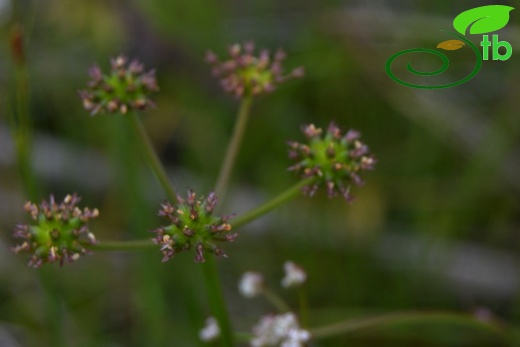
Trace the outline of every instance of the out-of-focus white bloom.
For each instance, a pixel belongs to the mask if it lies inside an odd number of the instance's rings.
[[[239,283],[239,291],[243,296],[248,298],[252,298],[261,294],[264,288],[264,280],[262,274],[255,272],[247,272],[243,274],[243,275]]]
[[[219,337],[220,333],[220,329],[217,321],[214,317],[210,317],[206,320],[206,324],[204,328],[200,330],[199,334],[199,338],[203,341],[212,341]]]
[[[287,261],[284,265],[285,273],[285,277],[282,279],[281,284],[284,288],[294,287],[299,286],[305,282],[307,276],[303,269],[298,266],[291,261]]]
[[[300,329],[296,317],[293,313],[285,313],[287,314],[275,315],[270,315],[262,317],[259,323],[252,329],[255,336],[251,339],[250,344],[251,347],[266,347],[270,346],[283,347],[303,347],[305,342],[307,342],[310,338],[310,334],[307,330]]]

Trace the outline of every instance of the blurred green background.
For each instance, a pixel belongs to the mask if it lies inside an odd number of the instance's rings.
[[[298,181],[286,168],[290,165],[285,140],[304,140],[299,126],[310,122],[322,127],[335,120],[343,129],[357,128],[378,159],[376,170],[365,175],[366,186],[352,190],[357,200],[352,204],[320,194],[311,199],[302,197],[240,230],[237,241],[224,247],[229,258],[218,261],[228,305],[237,331],[249,331],[262,315],[275,310],[263,299],[247,300],[238,295],[237,284],[243,271],[261,271],[273,288],[297,308],[297,292],[280,289],[283,262],[291,259],[307,270],[311,325],[319,326],[342,319],[382,312],[414,310],[452,310],[473,314],[485,312],[514,326],[520,324],[520,256],[520,160],[519,67],[520,16],[514,9],[508,26],[497,33],[513,45],[513,57],[506,62],[486,61],[476,77],[464,85],[444,90],[420,90],[403,87],[390,80],[383,71],[386,58],[400,50],[417,47],[433,48],[448,37],[437,29],[452,30],[452,18],[466,9],[490,3],[483,1],[301,1],[105,0],[0,0],[1,37],[0,56],[0,231],[0,346],[199,346],[197,334],[209,312],[201,271],[187,252],[162,265],[159,251],[97,253],[72,265],[27,269],[25,259],[8,252],[14,224],[27,219],[20,208],[26,198],[17,172],[9,116],[15,109],[17,75],[9,44],[17,24],[24,29],[31,120],[34,125],[32,159],[42,199],[53,193],[59,198],[74,191],[83,197],[83,205],[99,207],[101,215],[90,228],[102,240],[144,239],[162,222],[155,214],[164,197],[120,116],[88,116],[76,94],[88,81],[87,68],[97,62],[106,72],[110,58],[122,53],[140,59],[149,68],[156,68],[161,91],[156,98],[158,107],[144,116],[144,123],[170,173],[173,184],[182,194],[187,186],[205,195],[212,189],[232,129],[238,102],[221,91],[203,57],[209,48],[222,57],[231,43],[254,40],[258,47],[287,50],[286,71],[303,64],[306,70],[305,79],[292,81],[256,101],[234,174],[224,213],[244,213]],[[315,346],[403,347],[412,346],[507,346],[494,335],[459,325],[418,323],[370,330],[311,343]],[[452,82],[472,70],[474,61],[470,53],[451,54],[453,66],[441,77]],[[425,59],[426,69],[439,63]]]

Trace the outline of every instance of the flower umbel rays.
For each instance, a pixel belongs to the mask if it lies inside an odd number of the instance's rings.
[[[36,269],[45,263],[59,262],[61,266],[65,261],[72,262],[76,260],[82,255],[86,255],[91,253],[81,244],[86,243],[97,244],[96,236],[88,230],[87,223],[90,219],[95,218],[99,215],[98,210],[86,208],[82,210],[76,206],[80,199],[77,194],[66,196],[62,202],[57,203],[51,194],[49,201],[44,201],[38,206],[30,202],[25,203],[24,210],[30,214],[35,224],[18,224],[15,229],[14,237],[23,240],[21,244],[11,248],[14,253],[32,253],[28,265]]]
[[[268,50],[262,50],[258,56],[254,56],[254,45],[251,41],[243,45],[237,44],[232,45],[229,49],[230,58],[225,61],[220,61],[214,52],[209,51],[206,56],[206,61],[213,66],[213,74],[220,78],[223,89],[238,98],[247,97],[272,92],[276,86],[293,78],[303,77],[304,73],[303,67],[297,68],[287,75],[283,75],[282,61],[286,59],[286,54],[280,48],[272,57]]]
[[[289,148],[289,157],[295,160],[296,164],[290,167],[289,170],[299,172],[302,178],[315,177],[313,184],[305,187],[304,193],[312,197],[320,187],[325,186],[329,197],[336,196],[339,192],[348,202],[353,201],[350,192],[351,182],[359,186],[363,184],[360,173],[365,170],[372,170],[377,160],[369,152],[369,147],[360,141],[360,133],[355,130],[350,130],[343,136],[341,131],[334,123],[330,124],[324,135],[321,128],[317,128],[312,124],[303,126],[302,130],[309,141],[307,145],[292,141],[288,142]]]
[[[151,240],[155,243],[161,245],[161,250],[164,256],[163,262],[173,258],[175,254],[185,250],[194,249],[196,254],[195,257],[195,262],[205,262],[204,253],[207,252],[213,253],[218,256],[226,256],[224,252],[215,244],[218,242],[232,242],[237,237],[237,233],[231,233],[231,225],[227,223],[231,216],[216,217],[212,216],[218,200],[214,193],[210,193],[207,198],[201,198],[197,199],[195,194],[192,190],[188,190],[186,200],[178,196],[178,206],[173,206],[168,202],[162,205],[158,215],[167,219],[170,224],[150,231],[157,235]]]
[[[150,97],[151,94],[159,90],[155,77],[155,70],[145,72],[144,67],[141,63],[136,60],[129,62],[125,56],[119,56],[111,60],[111,71],[109,75],[104,75],[99,67],[95,65],[88,70],[91,78],[87,85],[87,89],[79,91],[84,107],[90,112],[92,116],[99,113],[117,113],[126,114],[130,109],[139,110],[144,110],[156,105]]]
[[[253,329],[254,336],[250,341],[250,347],[266,347],[270,346],[285,347],[302,347],[311,337],[309,332],[300,328],[296,316],[292,313],[285,313],[287,314],[274,315],[270,315],[262,317],[259,323]]]

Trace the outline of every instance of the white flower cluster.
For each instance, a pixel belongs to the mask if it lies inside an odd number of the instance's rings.
[[[252,298],[257,296],[263,292],[264,286],[264,280],[262,274],[255,272],[247,272],[243,274],[243,275],[239,283],[239,290],[242,295],[247,298]]]
[[[291,261],[287,261],[284,265],[285,272],[285,276],[281,282],[282,287],[286,288],[295,287],[302,285],[306,280],[306,274],[303,269],[298,266]]]
[[[217,320],[213,317],[209,317],[206,321],[206,326],[202,329],[200,330],[199,334],[199,338],[203,341],[212,341],[216,339],[220,334],[220,328],[219,328]]]
[[[270,315],[262,317],[258,325],[253,328],[253,332],[255,336],[251,339],[250,344],[251,347],[266,347],[270,346],[283,347],[303,347],[305,342],[307,342],[310,338],[310,334],[307,330],[300,329],[295,315],[291,313],[284,313],[286,314],[274,315]]]

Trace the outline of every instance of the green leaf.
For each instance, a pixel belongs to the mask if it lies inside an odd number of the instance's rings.
[[[498,30],[504,27],[509,22],[509,12],[515,8],[503,5],[488,5],[471,9],[461,13],[453,20],[453,25],[456,30],[463,35],[465,35],[467,29],[470,28],[470,34],[484,34]]]

